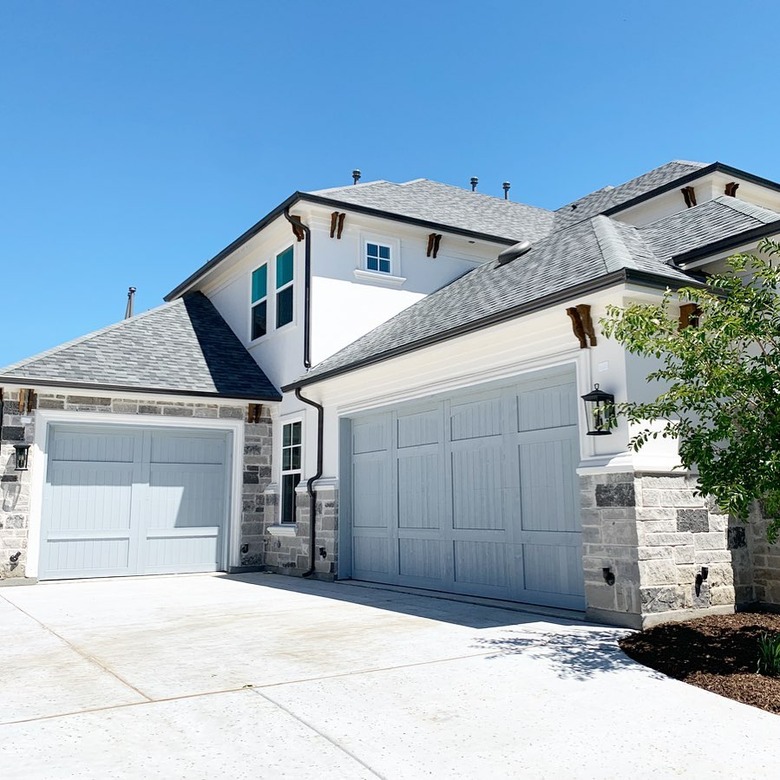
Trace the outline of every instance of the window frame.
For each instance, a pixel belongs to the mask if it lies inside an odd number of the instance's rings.
[[[394,259],[393,257],[394,253],[392,244],[382,242],[378,240],[364,239],[363,269],[369,272],[381,274],[385,276],[391,277],[395,275],[393,271]],[[372,269],[369,264],[371,259],[375,259],[377,267]],[[382,249],[387,249],[387,258],[382,257]],[[376,247],[376,254],[370,254],[370,247]],[[387,270],[382,269],[382,262],[387,262]]]
[[[294,525],[297,520],[297,510],[296,503],[297,489],[303,479],[303,418],[293,418],[280,423],[280,452],[279,503],[279,524],[287,526]],[[288,507],[285,503],[287,497],[285,489],[285,477],[294,477],[296,474],[298,478],[292,486],[292,504]],[[292,443],[294,439],[292,431],[290,437],[291,444],[285,446],[285,428],[298,425],[299,439],[298,444]],[[285,469],[285,450],[289,450],[291,454],[290,459],[290,468]],[[298,453],[297,466],[293,467],[296,461],[293,453],[296,448]]]
[[[248,296],[249,319],[247,331],[249,345],[253,346],[276,331],[280,331],[295,325],[297,312],[296,297],[296,243],[285,242],[278,251],[262,254],[271,256],[255,265],[249,273]],[[277,287],[277,269],[279,265],[279,258],[288,251],[292,252],[291,278],[280,287]],[[281,325],[277,325],[279,314],[279,294],[291,289],[289,294],[292,298],[291,305],[291,319]],[[265,296],[254,301],[254,274],[264,267],[266,268],[265,291]],[[254,309],[265,302],[265,333],[254,336]]]
[[[250,300],[249,327],[249,339],[250,343],[255,342],[269,334],[269,315],[270,311],[268,289],[269,264],[267,260],[253,269],[250,274],[249,293]],[[254,331],[254,310],[265,303],[265,330],[262,334],[255,336]],[[254,298],[254,284],[255,274],[264,268],[265,270],[265,294],[256,300]]]
[[[280,251],[276,253],[274,257],[274,330],[280,330],[295,323],[296,306],[295,305],[295,244],[291,244]],[[279,324],[279,313],[280,311],[279,300],[280,295],[290,289],[291,301],[291,308],[290,319],[283,324]],[[279,287],[279,258],[288,252],[291,252],[291,277]]]

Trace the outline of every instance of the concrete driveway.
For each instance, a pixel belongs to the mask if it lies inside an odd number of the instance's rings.
[[[766,777],[775,775],[780,748],[780,718],[660,676],[628,660],[615,646],[622,631],[508,610],[348,584],[311,582],[259,574],[230,577],[203,575],[66,582],[0,589],[0,776],[4,778],[268,778],[568,778]]]

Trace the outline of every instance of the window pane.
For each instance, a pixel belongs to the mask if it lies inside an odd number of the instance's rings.
[[[276,283],[277,289],[292,281],[293,277],[293,248],[291,247],[276,257]]]
[[[300,479],[300,474],[290,474],[282,476],[281,514],[281,522],[286,523],[290,523],[295,521],[295,489]]]
[[[384,273],[390,273],[390,262],[387,260],[379,260],[379,270]]]
[[[291,449],[282,449],[282,470],[287,471],[293,468],[292,464]]]
[[[252,332],[251,336],[252,340],[256,339],[266,334],[266,318],[267,302],[263,301],[252,308],[252,324],[251,328]]]
[[[291,455],[291,465],[288,467],[291,469],[301,469],[301,446],[294,446],[289,451]]]
[[[386,246],[379,246],[379,257],[385,259],[389,260],[390,256],[390,248]]]
[[[291,444],[291,440],[292,424],[285,424],[283,427],[283,432],[282,436],[283,440],[283,446],[286,447]]]
[[[266,297],[267,293],[267,266],[263,265],[252,273],[252,304]]]
[[[378,254],[378,247],[376,244],[368,243],[367,246],[367,255],[376,257]]]
[[[297,445],[301,443],[301,422],[296,422],[291,424],[291,444]]]
[[[367,269],[376,271],[379,270],[378,266],[378,262],[379,262],[377,258],[367,257]]]
[[[293,286],[289,286],[277,294],[276,302],[277,306],[276,319],[276,328],[280,327],[293,321]]]

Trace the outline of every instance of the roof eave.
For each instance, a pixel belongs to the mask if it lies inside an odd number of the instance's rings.
[[[711,243],[676,255],[671,258],[671,265],[681,268],[686,265],[713,255],[739,247],[780,232],[780,220],[776,220]]]
[[[86,391],[95,391],[133,393],[145,395],[159,395],[197,397],[213,399],[250,401],[255,402],[277,402],[282,400],[282,395],[278,392],[274,394],[246,394],[236,393],[232,394],[184,389],[139,387],[130,385],[76,382],[67,380],[54,380],[31,377],[12,377],[0,375],[0,385],[76,389]]]

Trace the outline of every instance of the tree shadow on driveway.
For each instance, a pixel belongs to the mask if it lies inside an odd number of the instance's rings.
[[[583,627],[571,626],[554,630],[532,629],[512,631],[503,636],[478,640],[477,646],[492,651],[487,659],[495,659],[503,656],[521,654],[532,659],[540,661],[561,678],[584,681],[600,674],[619,672],[628,669],[642,669],[647,676],[662,679],[665,675],[641,666],[624,654],[618,645],[619,640],[631,632],[627,630],[601,627]]]

